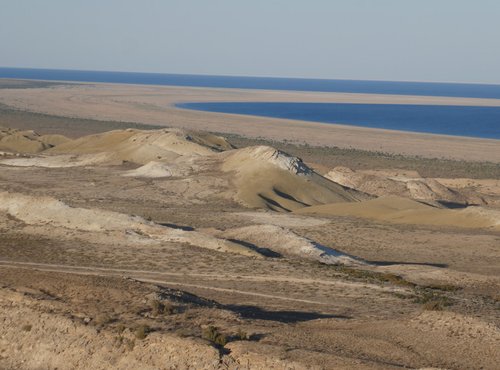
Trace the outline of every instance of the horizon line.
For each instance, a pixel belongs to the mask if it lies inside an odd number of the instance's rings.
[[[219,74],[197,73],[184,73],[162,72],[151,72],[124,70],[104,70],[84,69],[60,68],[21,67],[0,66],[0,69],[34,70],[61,71],[86,72],[120,73],[133,73],[146,74],[169,75],[190,76],[213,77],[247,78],[266,79],[287,79],[304,80],[327,81],[353,81],[376,82],[414,83],[431,84],[451,84],[474,85],[500,86],[500,82],[496,83],[482,82],[441,81],[404,80],[371,79],[341,78],[330,78],[308,77],[273,76],[253,75]]]

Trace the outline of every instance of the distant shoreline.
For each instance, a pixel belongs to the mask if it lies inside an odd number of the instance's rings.
[[[0,103],[24,111],[42,113],[63,117],[123,122],[133,122],[150,125],[176,127],[239,135],[250,138],[261,138],[320,146],[356,149],[429,158],[439,158],[500,163],[500,140],[416,133],[312,122],[185,110],[176,108],[175,104],[192,101],[207,102],[227,101],[324,102],[353,102],[371,104],[428,104],[500,106],[500,99],[483,99],[361,94],[325,93],[229,89],[218,89],[115,84],[68,84],[29,89],[0,89]]]
[[[270,118],[279,118],[360,127],[442,135],[500,140],[500,108],[496,107],[421,105],[387,104],[331,103],[286,103],[264,102],[213,102],[205,103],[194,102],[177,104],[177,108],[228,114],[246,115]]]
[[[447,82],[422,82],[400,81],[325,79],[265,77],[230,76],[132,72],[98,71],[80,70],[0,67],[0,78],[77,82],[133,84],[159,86],[176,86],[214,88],[247,89],[284,91],[368,94],[405,95],[500,99],[500,85],[494,84],[483,84]]]

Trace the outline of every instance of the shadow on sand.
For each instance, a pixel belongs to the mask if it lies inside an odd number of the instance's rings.
[[[264,309],[256,306],[246,305],[224,305],[224,308],[234,312],[246,319],[251,319],[275,321],[286,323],[292,323],[301,322],[324,318],[350,319],[352,317],[341,315],[325,314],[314,312],[295,311],[285,310],[273,311]]]
[[[441,263],[434,263],[418,262],[414,262],[392,261],[365,261],[368,263],[372,264],[376,266],[383,266],[404,265],[425,266],[440,268],[447,268],[448,266],[447,264]]]

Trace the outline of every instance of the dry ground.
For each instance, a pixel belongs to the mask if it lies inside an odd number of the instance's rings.
[[[149,242],[140,235],[109,230],[82,230],[74,225],[60,226],[53,217],[34,224],[29,216],[14,217],[8,212],[0,212],[0,367],[9,369],[70,368],[187,368],[366,369],[409,368],[496,369],[500,360],[500,233],[494,229],[395,224],[346,216],[303,216],[249,208],[234,199],[216,192],[231,182],[225,171],[205,173],[187,186],[184,177],[142,178],[121,176],[139,165],[127,164],[61,168],[20,167],[0,165],[0,193],[29,195],[33,200],[55,198],[76,209],[117,212],[126,215],[136,215],[169,229],[181,229],[219,236],[232,229],[255,225],[273,225],[370,262],[363,266],[336,266],[292,256],[268,255],[262,258],[213,250],[178,241]],[[426,177],[439,171],[450,183],[469,174],[479,180],[499,178],[498,166],[491,163],[416,158],[368,152],[296,145],[280,142],[282,148],[328,170],[341,163],[355,169],[376,168],[416,170]],[[121,123],[74,120],[2,108],[0,118],[5,126],[78,136],[123,127]],[[237,146],[264,144],[248,138],[230,137]],[[82,131],[72,131],[76,123]],[[470,184],[470,192],[479,189]]]

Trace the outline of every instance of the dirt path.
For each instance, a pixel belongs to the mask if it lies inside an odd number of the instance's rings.
[[[32,269],[50,272],[70,273],[74,274],[100,276],[121,276],[148,283],[170,285],[215,291],[233,294],[238,294],[279,300],[321,305],[329,305],[332,303],[287,297],[282,296],[235,289],[215,287],[208,285],[195,284],[162,279],[162,277],[171,276],[197,278],[202,278],[214,280],[229,280],[263,282],[284,282],[302,284],[321,284],[331,286],[342,286],[354,289],[372,289],[380,291],[393,292],[397,291],[402,292],[406,290],[398,287],[386,287],[374,284],[339,281],[331,281],[312,279],[304,279],[282,276],[249,276],[242,275],[234,276],[210,274],[191,274],[172,272],[164,272],[145,270],[136,270],[83,266],[73,266],[69,265],[23,262],[0,260],[0,267],[6,267]]]

